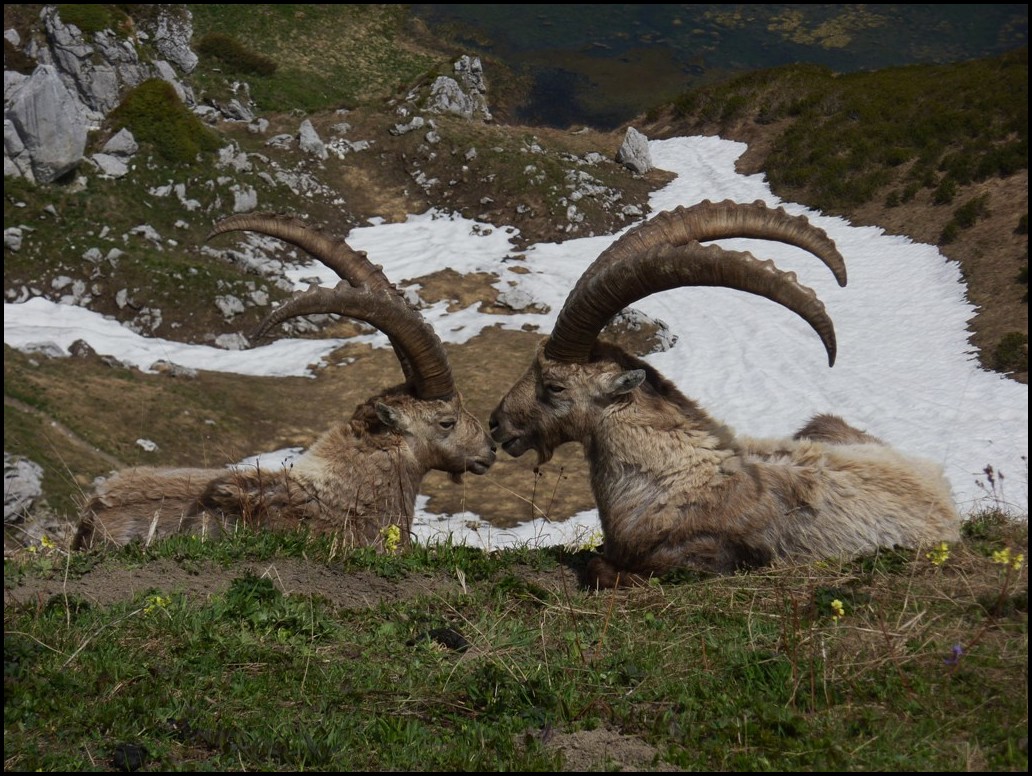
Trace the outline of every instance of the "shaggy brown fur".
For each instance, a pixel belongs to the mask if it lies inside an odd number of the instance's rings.
[[[601,556],[590,563],[588,583],[602,587],[634,583],[681,566],[722,573],[783,561],[857,555],[896,545],[914,547],[958,539],[960,522],[943,470],[933,462],[905,455],[833,415],[817,415],[790,439],[768,440],[738,437],[639,361],[610,347],[596,347],[591,362],[576,364],[548,359],[542,347],[524,377],[507,393],[492,416],[493,437],[514,457],[534,448],[545,462],[559,444],[580,442],[589,461],[592,487],[605,536]]]

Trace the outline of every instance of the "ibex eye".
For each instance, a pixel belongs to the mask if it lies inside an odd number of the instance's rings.
[[[438,423],[442,429],[449,430],[455,427],[457,421],[453,420],[443,420]]]
[[[551,384],[546,384],[545,388],[548,393],[555,395],[563,393],[566,387],[560,384],[549,383]]]

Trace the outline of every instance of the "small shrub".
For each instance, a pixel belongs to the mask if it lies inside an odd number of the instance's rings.
[[[938,245],[946,245],[954,242],[958,237],[960,230],[959,226],[955,222],[951,221],[943,228],[938,241]]]
[[[1028,234],[1027,225],[1027,213],[1020,217],[1017,227],[1015,229],[1015,234]]]
[[[278,68],[276,61],[250,50],[234,37],[223,33],[211,33],[201,38],[197,45],[197,50],[200,54],[217,60],[227,69],[243,75],[272,76]]]
[[[997,345],[994,352],[994,368],[1001,372],[1028,372],[1027,335],[1015,330],[1003,336]]]
[[[884,154],[884,162],[890,166],[897,167],[907,162],[912,156],[911,152],[906,148],[892,147]]]
[[[74,25],[85,35],[91,35],[106,29],[115,30],[128,23],[128,18],[116,5],[106,4],[58,4],[59,19],[66,24]]]
[[[901,202],[904,203],[912,201],[922,186],[916,181],[912,181],[905,186],[901,194]]]
[[[952,220],[962,229],[969,228],[975,224],[979,218],[985,217],[989,213],[988,204],[989,197],[987,191],[969,200],[957,209],[954,214]]]
[[[998,542],[1002,540],[1006,529],[1011,522],[1006,512],[998,508],[988,507],[972,513],[962,524],[961,533],[964,538],[984,542]]]
[[[161,79],[150,79],[137,86],[126,95],[122,102],[108,117],[115,129],[128,128],[139,143],[150,145],[166,161],[176,164],[191,164],[204,152],[214,152],[219,146],[219,138],[183,105],[171,84]]]
[[[934,193],[932,198],[933,204],[938,205],[948,204],[953,201],[957,190],[957,182],[952,178],[948,176],[941,180]]]

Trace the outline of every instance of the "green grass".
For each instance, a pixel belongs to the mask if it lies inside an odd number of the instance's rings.
[[[726,577],[680,575],[632,591],[592,593],[571,582],[587,551],[515,549],[491,553],[450,545],[414,548],[399,557],[342,549],[328,539],[244,534],[211,543],[180,537],[149,547],[68,556],[46,547],[5,561],[5,589],[36,579],[66,580],[64,593],[5,608],[5,758],[7,770],[102,770],[128,746],[145,750],[145,770],[397,770],[552,771],[565,766],[550,736],[606,727],[654,748],[656,761],[690,770],[1022,771],[1027,764],[1027,603],[1027,527],[988,513],[970,523],[967,539],[943,552],[895,552],[858,560]],[[172,562],[179,580],[201,575],[227,581],[221,593],[187,593],[172,581],[105,605],[68,591],[75,581]],[[284,584],[275,570],[293,560],[338,582],[324,590]],[[356,607],[329,591],[365,579],[395,593]],[[469,647],[448,648],[432,637],[443,629],[462,635]]]
[[[718,85],[693,90],[672,103],[674,116],[709,122],[722,129],[749,117],[766,124],[792,118],[791,125],[781,134],[767,160],[766,170],[772,186],[806,190],[812,206],[832,213],[867,203],[877,196],[909,199],[904,190],[908,181],[936,191],[937,203],[948,204],[957,185],[1010,175],[1028,165],[1027,48],[995,58],[953,65],[904,67],[840,75],[815,65],[797,65],[748,73]],[[904,182],[887,193],[885,188],[899,179]]]
[[[210,35],[230,35],[244,48],[276,68],[263,64],[264,73],[249,80],[251,96],[261,112],[320,111],[343,107],[354,108],[395,92],[435,67],[440,59],[398,42],[407,16],[404,6],[355,4],[251,4],[247,5],[191,4],[195,38],[201,40]],[[202,87],[219,94],[226,88],[218,74],[225,60],[200,52],[202,59],[199,76]]]

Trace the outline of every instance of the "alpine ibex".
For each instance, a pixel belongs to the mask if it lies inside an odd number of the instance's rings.
[[[119,471],[100,484],[84,508],[74,546],[84,549],[103,542],[118,544],[163,537],[180,532],[217,534],[240,524],[275,530],[305,528],[319,534],[334,533],[350,545],[379,547],[408,544],[419,483],[430,470],[449,472],[457,482],[465,471],[483,475],[495,461],[495,447],[481,423],[463,407],[442,342],[422,316],[367,256],[293,218],[262,213],[232,216],[217,224],[210,236],[240,229],[264,233],[299,246],[335,271],[342,280],[333,288],[313,286],[272,311],[249,339],[254,342],[273,327],[293,317],[317,313],[342,315],[365,321],[387,335],[402,365],[405,381],[360,403],[350,420],[333,426],[286,469],[267,471],[251,466],[228,469],[178,469],[138,468]],[[391,539],[387,528],[398,527]]]
[[[817,415],[790,439],[763,440],[739,436],[709,415],[646,362],[598,338],[608,321],[626,306],[654,293],[683,286],[719,286],[763,296],[800,315],[820,336],[833,366],[837,349],[832,321],[814,291],[797,282],[796,276],[750,254],[701,243],[722,238],[754,238],[794,244],[823,260],[843,287],[846,282],[845,262],[830,237],[805,219],[765,205],[707,201],[660,214],[620,237],[587,268],[565,301],[551,335],[543,340],[529,369],[504,396],[490,418],[492,437],[514,458],[534,448],[543,464],[563,442],[580,442],[589,464],[591,484],[603,531],[602,553],[589,562],[588,583],[604,587],[636,583],[680,566],[721,573],[778,562],[856,555],[898,545],[910,547],[958,539],[960,520],[942,469],[932,461],[907,456],[833,415]]]

